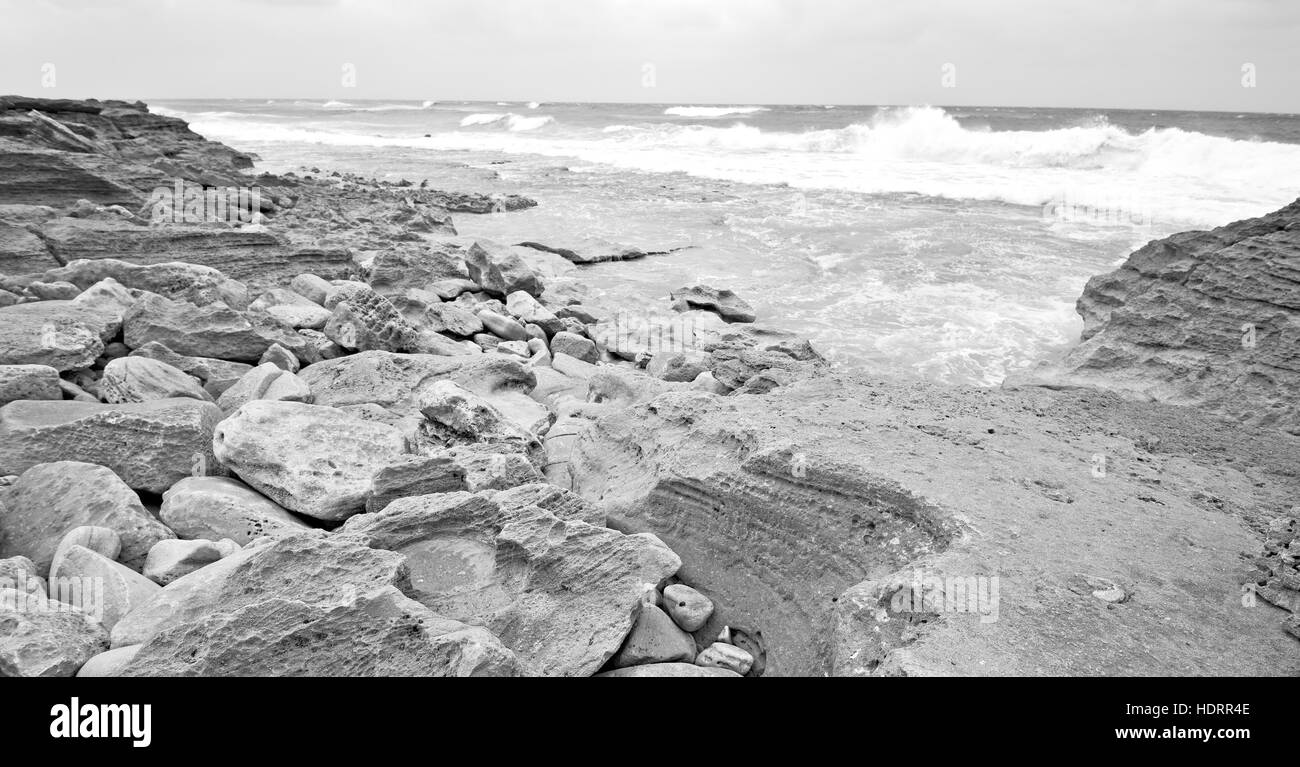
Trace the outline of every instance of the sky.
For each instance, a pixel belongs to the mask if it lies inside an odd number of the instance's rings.
[[[1300,0],[630,0],[0,0],[0,93],[73,98],[269,98],[589,101],[688,104],[917,104],[1209,110],[1300,113]]]

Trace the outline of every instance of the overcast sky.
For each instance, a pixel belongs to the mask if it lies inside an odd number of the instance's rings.
[[[1114,107],[1300,112],[1300,0],[601,0],[0,0],[0,92],[49,96],[145,99],[198,97],[587,101],[698,103],[930,104]],[[1255,88],[1243,87],[1245,64],[1253,64]],[[355,87],[345,87],[345,66],[354,67]]]

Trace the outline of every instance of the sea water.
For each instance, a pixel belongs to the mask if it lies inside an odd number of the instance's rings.
[[[696,283],[732,289],[755,306],[760,321],[799,333],[841,366],[952,383],[996,386],[1007,374],[1064,352],[1078,341],[1081,324],[1073,306],[1089,277],[1115,269],[1135,247],[1176,231],[1209,228],[1271,211],[1300,197],[1300,115],[976,107],[803,105],[605,104],[221,100],[157,102],[154,109],[184,118],[202,135],[259,156],[258,169],[282,172],[308,166],[418,182],[449,190],[525,194],[540,204],[523,212],[455,216],[461,234],[509,242],[602,238],[648,250],[684,249],[638,261],[585,267],[583,277],[606,304],[632,310],[667,311],[670,290]]]

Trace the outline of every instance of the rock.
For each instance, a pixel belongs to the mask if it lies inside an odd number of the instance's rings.
[[[594,342],[590,340],[566,331],[562,331],[555,334],[550,343],[550,348],[553,355],[564,354],[583,362],[594,364],[599,360],[599,353]]]
[[[232,540],[242,546],[262,537],[275,537],[310,529],[309,525],[277,504],[236,479],[224,477],[187,477],[176,483],[164,494],[160,512],[160,519],[182,539]]]
[[[124,676],[147,675],[259,675],[282,676],[407,675],[450,676],[510,675],[516,671],[513,657],[490,633],[436,615],[400,593],[397,587],[406,584],[407,570],[400,555],[373,549],[343,537],[308,532],[252,546],[170,583],[151,601],[114,627],[114,647],[143,642],[139,655],[119,673]]]
[[[0,406],[16,400],[58,400],[62,398],[59,382],[59,371],[46,365],[33,364],[0,365]]]
[[[1223,414],[1242,423],[1278,427],[1300,435],[1300,403],[1294,395],[1300,385],[1300,304],[1295,287],[1300,204],[1300,200],[1262,217],[1238,221],[1207,232],[1184,232],[1151,242],[1133,252],[1119,269],[1090,279],[1076,305],[1084,325],[1080,343],[1058,362],[1048,362],[1029,372],[1010,376],[1005,385],[1032,385],[1052,388],[1093,387],[1114,391],[1129,399],[1165,401]]]
[[[522,341],[503,341],[494,348],[497,353],[510,354],[522,359],[529,359],[531,355],[528,345]]]
[[[301,351],[303,364],[314,364],[326,360],[333,359],[343,356],[348,352],[321,332],[308,329],[301,329],[297,332],[303,338],[306,345]]]
[[[827,362],[804,341],[797,343],[781,342],[763,345],[749,345],[741,343],[730,343],[714,347],[710,351],[709,367],[717,381],[733,389],[740,389],[752,378],[764,373],[783,373],[782,383],[786,385],[820,375],[829,369]]]
[[[702,375],[708,374],[712,378],[709,368],[710,356],[700,352],[684,352],[674,353],[668,352],[654,355],[647,365],[646,372],[653,377],[672,382],[693,382]]]
[[[425,391],[420,400],[420,411],[427,419],[429,432],[445,444],[452,444],[459,441],[527,444],[535,439],[533,432],[523,429],[508,418],[485,398],[450,380],[437,381]]]
[[[338,521],[362,510],[373,488],[373,475],[405,453],[406,443],[402,433],[393,427],[358,418],[336,408],[292,402],[258,400],[247,403],[215,428],[212,447],[218,460],[237,474],[245,482],[291,511],[326,521]]]
[[[395,463],[384,467],[375,473],[373,493],[366,499],[366,512],[371,513],[380,511],[393,501],[403,497],[452,492],[466,489],[466,469],[455,461],[451,455],[438,454],[431,456],[418,456],[414,455],[400,456]]]
[[[604,512],[597,506],[588,502],[576,494],[551,484],[539,482],[522,485],[497,492],[483,494],[489,497],[505,511],[512,511],[531,506],[536,506],[551,512],[560,519],[581,521],[596,527],[604,527],[606,521]]]
[[[42,235],[50,249],[68,261],[119,259],[137,264],[154,266],[171,262],[177,253],[183,253],[188,266],[218,267],[224,275],[255,288],[281,285],[305,266],[321,274],[346,272],[353,268],[348,254],[341,249],[297,248],[287,246],[274,234],[263,227],[249,226],[242,227],[199,225],[142,227],[132,222],[70,218],[59,218],[42,225]],[[233,185],[244,185],[247,181],[231,179]]]
[[[259,360],[259,365],[270,363],[290,373],[296,373],[300,368],[299,360],[287,349],[277,343],[271,345]]]
[[[442,244],[426,250],[395,250],[382,252],[376,256],[370,267],[368,282],[375,291],[383,295],[403,294],[409,288],[427,289],[430,285],[444,280],[465,279],[469,276],[464,258],[455,248]]]
[[[299,274],[290,281],[289,289],[310,301],[323,307],[326,298],[332,286],[326,279],[313,274]]]
[[[436,295],[444,301],[454,299],[467,292],[478,292],[483,288],[475,282],[468,279],[448,279],[435,282],[428,286],[428,290]]]
[[[42,301],[0,307],[0,365],[47,365],[61,372],[89,367],[103,351],[105,341],[111,340],[116,331],[113,319],[71,301]]]
[[[37,274],[58,264],[41,239],[26,227],[16,222],[0,220],[0,273],[8,275],[18,275]]]
[[[750,305],[730,290],[713,288],[702,284],[690,287],[684,287],[670,294],[674,308],[680,311],[688,311],[694,309],[701,309],[713,312],[729,322],[752,323],[756,318],[755,312]]]
[[[39,300],[70,300],[76,297],[81,291],[77,286],[71,283],[62,281],[52,282],[36,281],[28,284],[27,292]]]
[[[463,478],[463,489],[474,492],[482,490],[501,490],[539,482],[544,479],[522,448],[513,449],[499,444],[467,444],[431,452],[430,457],[450,460],[455,469]]]
[[[249,303],[247,288],[216,269],[194,263],[172,262],[141,264],[111,258],[70,260],[67,265],[45,272],[45,280],[65,280],[85,291],[108,280],[114,285],[158,295],[168,299],[200,305],[223,303],[235,309],[244,309]]]
[[[731,389],[717,381],[711,372],[705,371],[700,373],[692,382],[692,388],[698,390],[720,395],[725,395],[730,393]]]
[[[465,253],[465,261],[470,279],[489,293],[502,296],[521,290],[534,296],[541,295],[543,287],[541,278],[514,249],[483,240],[479,240],[471,245]]]
[[[123,321],[124,342],[134,349],[156,341],[179,354],[245,362],[258,360],[272,343],[278,342],[291,348],[302,343],[288,326],[277,324],[266,315],[244,315],[223,304],[196,305],[181,301],[172,301],[157,295],[145,295],[128,311]]]
[[[534,324],[540,327],[548,338],[565,329],[563,323],[553,312],[542,305],[531,295],[524,291],[516,291],[507,295],[507,310],[524,324]]]
[[[76,677],[101,678],[114,676],[133,659],[142,645],[130,645],[105,651],[91,658],[76,673]]]
[[[264,312],[284,324],[295,329],[305,328],[319,330],[324,328],[332,313],[323,307],[291,290],[275,288],[264,293],[249,305],[249,310]]]
[[[149,600],[162,588],[146,577],[85,547],[73,545],[64,554],[57,571],[51,573],[52,590],[55,582],[66,582],[70,579],[80,579],[83,584],[94,583],[95,598],[82,605],[74,605],[103,624],[104,628],[110,631],[122,617]],[[83,585],[83,601],[86,591]]]
[[[425,330],[418,333],[416,342],[411,345],[412,352],[445,356],[463,356],[480,354],[482,350],[472,343],[457,341],[432,331]]]
[[[720,642],[716,642],[701,651],[695,661],[698,666],[722,668],[743,676],[749,672],[753,664],[753,657],[746,651],[733,645]]]
[[[143,569],[143,576],[156,583],[164,586],[178,578],[221,559],[226,554],[214,541],[197,539],[191,540],[173,540],[161,540],[151,548]]]
[[[76,545],[116,562],[120,558],[122,550],[122,541],[117,532],[110,528],[86,525],[71,529],[61,538],[52,557],[48,570],[52,574],[58,573],[61,562],[68,550]]]
[[[596,674],[595,677],[717,677],[740,678],[742,676],[727,669],[714,667],[705,667],[690,663],[674,662],[676,663],[659,663],[626,667]]]
[[[38,464],[55,461],[81,461],[105,466],[132,488],[158,494],[192,473],[222,473],[212,454],[212,431],[223,415],[215,404],[191,399],[172,399],[115,405],[61,401],[17,401],[0,408],[0,474],[19,474]]]
[[[519,243],[521,246],[556,254],[576,264],[588,264],[612,261],[622,261],[639,259],[651,254],[633,246],[629,246],[596,237],[582,237],[560,244],[550,243],[528,242]],[[658,253],[667,251],[656,251]]]
[[[692,636],[679,628],[665,612],[653,604],[643,605],[632,629],[622,647],[612,660],[612,665],[618,668],[654,663],[691,662],[696,659],[696,645]],[[723,667],[721,664],[699,664]]]
[[[334,535],[359,536],[373,547],[403,554],[409,567],[413,598],[440,614],[488,628],[514,651],[524,674],[546,676],[591,676],[612,657],[631,628],[643,584],[663,582],[680,568],[680,560],[654,536],[631,536],[556,516],[553,512],[534,506],[506,509],[483,495],[448,493],[395,500],[380,513],[355,516]]]
[[[258,400],[298,402],[311,404],[312,394],[306,383],[293,373],[285,370],[273,363],[267,362],[252,369],[226,390],[217,401],[217,404],[226,415],[232,413],[248,402]]]
[[[81,388],[71,381],[64,379],[60,379],[59,384],[61,390],[65,397],[80,402],[99,403],[98,397]]]
[[[86,526],[110,528],[121,537],[121,562],[139,570],[153,543],[173,536],[172,532],[147,513],[134,492],[107,467],[72,461],[62,461],[35,465],[25,471],[9,490],[5,503],[7,510],[0,522],[0,556],[25,556],[30,558],[43,574],[48,572],[60,542],[72,529]]]
[[[397,310],[390,301],[363,284],[336,286],[328,301],[334,302],[331,316],[323,329],[325,335],[345,349],[364,351],[376,350],[398,352],[410,350],[416,341],[416,331]]]
[[[528,334],[522,325],[513,319],[488,310],[481,310],[476,315],[486,330],[504,339],[511,340],[528,340]]]
[[[438,616],[391,586],[325,605],[275,597],[230,611],[216,612],[155,636],[117,675],[126,676],[425,677],[487,677],[516,676],[516,658],[489,631]]]
[[[713,612],[714,606],[710,599],[691,587],[683,584],[674,584],[664,589],[664,606],[667,612],[680,627],[688,632],[697,631],[706,623]]]
[[[429,305],[423,314],[423,324],[426,328],[437,332],[450,334],[468,338],[483,331],[483,323],[473,312],[455,304],[439,303]]]
[[[180,355],[160,343],[151,342],[130,352],[130,356],[146,357],[162,362],[197,378],[203,383],[205,390],[214,398],[218,397],[240,378],[253,368],[249,364],[211,358]]]
[[[188,398],[203,401],[211,401],[212,397],[201,386],[197,380],[171,365],[143,356],[127,356],[112,360],[105,367],[99,383],[99,398],[108,403],[130,403],[177,398]]]
[[[0,677],[71,677],[91,658],[108,649],[108,634],[100,622],[69,606],[52,605],[37,598],[27,599],[27,608],[17,609],[13,603],[0,598]],[[33,610],[32,604],[40,605]]]
[[[4,595],[5,590],[13,590],[19,592],[19,598],[23,595],[32,595],[43,599],[47,597],[45,579],[41,577],[35,564],[27,557],[18,556],[0,559],[0,601],[16,599],[14,595]]]
[[[452,381],[482,397],[518,426],[529,429],[548,419],[549,414],[545,407],[527,395],[538,383],[535,374],[519,362],[501,355],[446,357],[432,355],[366,352],[343,358],[310,365],[300,373],[312,390],[316,404],[340,407],[369,403],[378,405],[400,418],[409,419],[411,434],[425,420],[420,412],[420,402],[426,391],[440,380]]]
[[[136,298],[123,286],[115,280],[106,278],[85,289],[72,299],[72,303],[92,311],[99,315],[113,319],[115,326],[119,324],[127,312],[136,302]]]

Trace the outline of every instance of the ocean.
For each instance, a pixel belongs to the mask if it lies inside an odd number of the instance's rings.
[[[529,211],[454,217],[460,234],[509,242],[603,238],[649,250],[684,249],[642,260],[585,267],[583,277],[608,307],[664,312],[671,289],[698,283],[732,289],[755,306],[760,322],[799,333],[840,366],[956,384],[995,386],[1008,374],[1065,352],[1077,342],[1082,325],[1073,306],[1089,277],[1116,268],[1137,246],[1178,231],[1207,228],[1266,213],[1300,197],[1300,115],[1033,108],[622,104],[245,100],[160,100],[150,108],[185,119],[203,136],[258,155],[258,169],[277,172],[313,167],[419,182],[447,190],[524,194],[540,202]]]

